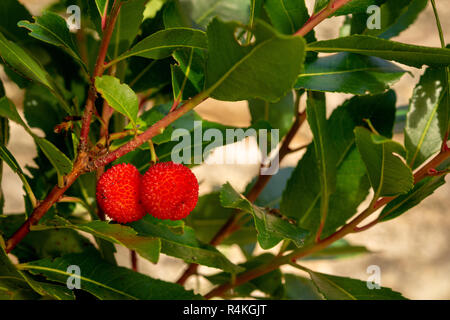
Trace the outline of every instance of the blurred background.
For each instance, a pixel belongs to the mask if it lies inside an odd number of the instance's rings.
[[[450,184],[447,183],[419,205],[398,219],[378,225],[367,231],[346,237],[352,244],[366,246],[372,253],[339,260],[304,261],[304,265],[316,271],[366,280],[370,277],[366,270],[371,265],[378,265],[381,270],[381,285],[400,292],[409,299],[450,299]],[[200,183],[200,193],[204,194],[219,188],[228,180],[238,191],[243,191],[252,178],[258,174],[259,165],[204,165],[193,168]],[[250,125],[250,113],[246,102],[231,103],[208,100],[195,110],[206,119],[231,125],[245,127]],[[392,40],[413,44],[439,47],[440,43],[432,10],[430,3],[412,26]],[[37,154],[32,139],[21,127],[10,121],[11,135],[8,147],[23,169],[27,165],[33,166],[33,158]],[[5,197],[5,213],[22,213],[24,209],[22,184],[19,178],[8,167],[4,166],[2,184]],[[184,270],[185,264],[181,261],[162,255],[158,265],[154,265],[143,259],[139,259],[139,271],[164,280],[175,281]],[[415,85],[424,71],[401,65],[405,69],[411,71],[411,75],[407,74],[394,86],[397,96],[397,106],[407,105]],[[315,29],[318,40],[337,38],[338,28],[343,21],[343,17],[327,19]],[[437,4],[446,41],[450,44],[450,0],[438,0]],[[21,108],[23,101],[23,92],[13,83],[9,81],[0,66],[0,77],[4,83],[7,95]],[[20,0],[33,15],[37,15],[53,0]],[[254,155],[257,150],[256,141],[250,140],[240,141],[238,148],[233,149],[241,155]],[[207,281],[192,277],[186,286],[202,293],[208,292],[211,285]],[[350,96],[343,94],[327,94],[327,105],[329,113]],[[293,147],[303,145],[312,139],[306,124],[292,142]],[[234,262],[238,263],[245,260],[239,249],[232,247],[219,247]],[[130,266],[129,251],[122,247],[117,247],[117,257],[120,265]],[[290,153],[281,164],[282,167],[295,166],[303,152]],[[202,267],[201,271],[208,273],[216,273],[215,269]],[[396,134],[395,139],[403,142],[403,134]],[[300,272],[290,267],[285,268],[292,273]],[[314,1],[305,0],[310,7]]]

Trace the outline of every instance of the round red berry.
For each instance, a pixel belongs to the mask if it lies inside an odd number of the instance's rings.
[[[141,219],[145,215],[145,211],[140,201],[139,194],[141,186],[141,175],[137,169],[132,164],[119,164],[110,168],[102,175],[98,181],[97,186],[96,196],[99,207],[104,213],[112,219],[120,223],[127,223]]]
[[[146,211],[153,216],[160,219],[178,220],[184,218],[189,215],[196,205],[198,200],[198,182],[195,176],[190,169],[183,165],[170,162],[164,162],[153,165],[149,169],[144,175],[142,179],[141,198],[142,203]]]

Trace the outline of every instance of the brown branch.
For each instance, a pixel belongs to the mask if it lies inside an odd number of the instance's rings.
[[[11,252],[14,248],[30,231],[30,227],[38,222],[52,206],[56,202],[62,197],[64,193],[76,180],[80,175],[87,171],[89,160],[87,149],[88,145],[88,138],[92,114],[95,109],[96,90],[94,84],[95,77],[101,75],[104,69],[104,63],[110,41],[114,28],[115,23],[120,10],[121,1],[115,0],[101,43],[89,90],[85,108],[82,118],[82,126],[80,136],[80,144],[78,153],[72,170],[68,175],[64,177],[64,186],[55,186],[43,201],[35,208],[30,216],[6,243],[6,251]]]
[[[298,249],[287,255],[274,258],[270,263],[248,271],[241,274],[234,279],[232,283],[226,283],[215,288],[204,296],[207,299],[218,296],[222,296],[229,290],[233,288],[265,274],[293,261],[302,258],[325,248],[331,244],[347,235],[347,234],[355,232],[355,229],[358,230],[357,226],[373,213],[394,199],[396,197],[386,197],[380,199],[373,204],[340,229],[328,237],[306,247]],[[442,163],[450,157],[450,149],[444,152],[441,152],[414,174],[414,178],[415,184],[428,176],[428,172]],[[371,224],[372,226],[376,224]]]
[[[75,181],[81,174],[85,172],[85,169],[88,161],[88,157],[86,153],[82,152],[78,155],[77,160],[74,165],[72,172],[64,178],[64,186],[61,187],[55,186],[52,190],[42,202],[35,208],[30,216],[6,243],[6,247],[5,249],[7,253],[11,252],[14,248],[30,231],[30,227],[38,222],[52,206],[56,202],[62,197],[64,193]]]

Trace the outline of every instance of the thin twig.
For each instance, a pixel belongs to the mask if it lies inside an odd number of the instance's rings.
[[[309,20],[305,23],[303,27],[297,31],[294,35],[304,36],[310,32],[316,26],[324,20],[333,14],[340,8],[353,0],[330,0],[329,5],[322,10],[316,14],[312,15]]]

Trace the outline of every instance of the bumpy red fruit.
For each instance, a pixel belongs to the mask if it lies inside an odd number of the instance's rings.
[[[157,218],[162,219],[178,220],[184,218],[189,215],[196,205],[198,200],[198,182],[195,176],[190,169],[181,164],[177,164],[172,162],[166,162],[162,163],[158,163],[149,168],[142,178],[141,197],[142,204],[148,213]]]
[[[140,201],[139,194],[141,186],[141,176],[138,170],[132,164],[120,164],[112,167],[103,174],[98,181],[96,195],[97,201],[99,206],[107,216],[120,223],[127,223],[141,219],[146,213]]]

